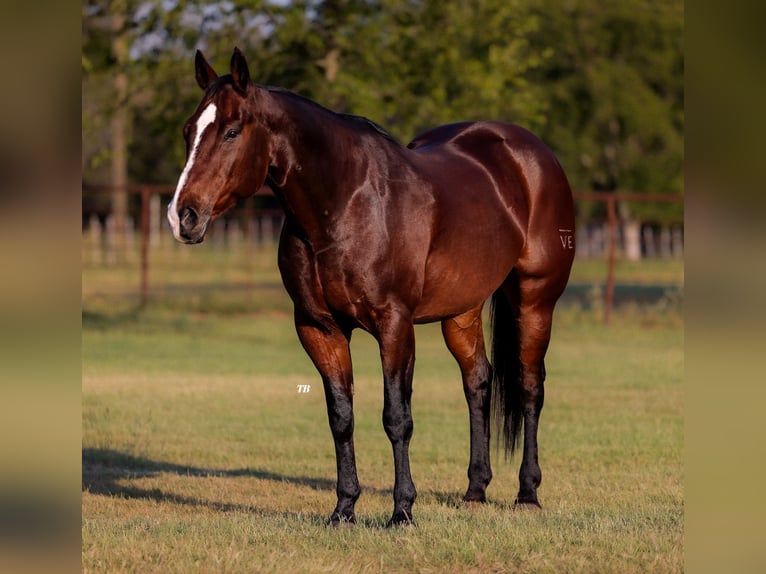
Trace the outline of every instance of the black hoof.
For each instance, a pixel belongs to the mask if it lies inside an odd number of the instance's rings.
[[[336,528],[352,528],[356,526],[356,518],[354,514],[349,515],[347,516],[334,513],[328,521],[327,525]]]
[[[386,525],[386,528],[398,527],[411,526],[416,526],[416,525],[410,513],[404,510],[400,510],[395,512],[391,519],[390,519]]]
[[[486,496],[484,492],[473,492],[470,490],[466,492],[462,500],[467,503],[486,503]]]
[[[515,502],[513,507],[514,511],[533,511],[538,512],[543,510],[540,504],[537,500],[525,500],[517,498]]]

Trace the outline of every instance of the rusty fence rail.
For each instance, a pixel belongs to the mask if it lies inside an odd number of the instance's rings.
[[[603,202],[606,204],[608,229],[607,272],[604,295],[604,323],[609,324],[614,304],[615,280],[614,274],[617,251],[618,228],[619,222],[617,211],[617,202],[619,201],[683,203],[683,196],[672,194],[593,192],[574,192],[575,201],[588,200]]]
[[[614,304],[615,280],[615,263],[617,259],[620,219],[618,215],[618,202],[640,202],[683,203],[684,197],[674,194],[593,192],[574,192],[575,201],[593,201],[605,204],[606,218],[605,224],[606,230],[605,250],[606,254],[606,276],[604,288],[604,322],[609,324]],[[149,294],[149,263],[150,240],[153,225],[159,224],[151,218],[161,218],[164,222],[164,214],[157,213],[157,209],[151,210],[152,198],[166,197],[170,198],[174,192],[174,186],[156,184],[130,185],[119,188],[112,186],[83,184],[82,192],[94,195],[109,195],[121,190],[140,198],[138,206],[140,242],[140,299],[142,307],[147,303]],[[281,218],[281,211],[277,209],[250,209],[249,216],[256,217]],[[83,219],[92,210],[83,203]]]

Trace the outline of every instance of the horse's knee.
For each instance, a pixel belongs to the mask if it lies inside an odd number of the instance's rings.
[[[391,442],[405,441],[410,439],[413,433],[414,426],[411,413],[407,412],[401,412],[397,413],[390,409],[384,408],[383,417],[383,423],[384,429],[388,437]]]
[[[353,435],[354,425],[353,413],[349,409],[349,413],[342,413],[334,412],[329,414],[330,425],[333,437],[337,440],[347,440],[351,439]]]
[[[326,381],[325,388],[328,415],[330,426],[333,436],[337,440],[348,440],[353,436],[354,425],[353,404],[350,396],[339,386]]]

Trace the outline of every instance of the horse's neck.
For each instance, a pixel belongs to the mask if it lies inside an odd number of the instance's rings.
[[[282,127],[275,136],[274,162],[270,170],[270,179],[288,214],[307,234],[322,233],[328,219],[346,204],[349,197],[364,181],[353,161],[348,161],[348,155],[356,152],[355,138],[361,146],[361,136],[330,111],[294,96],[278,94],[276,99],[280,104],[282,116],[279,123]]]

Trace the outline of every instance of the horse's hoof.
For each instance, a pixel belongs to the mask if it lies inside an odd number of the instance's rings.
[[[473,510],[478,509],[482,507],[486,504],[486,498],[485,493],[475,494],[465,493],[467,494],[463,497],[461,507]]]
[[[406,511],[402,510],[394,513],[392,517],[385,526],[388,529],[395,527],[417,526],[412,518],[412,516]]]
[[[354,515],[349,516],[345,516],[333,515],[328,522],[328,526],[331,526],[333,528],[354,528],[356,525],[356,519]]]
[[[529,512],[541,512],[543,507],[537,502],[515,502],[513,509],[514,511]]]
[[[486,503],[486,495],[483,493],[478,494],[474,494],[466,493],[462,500],[464,505],[478,505]]]

